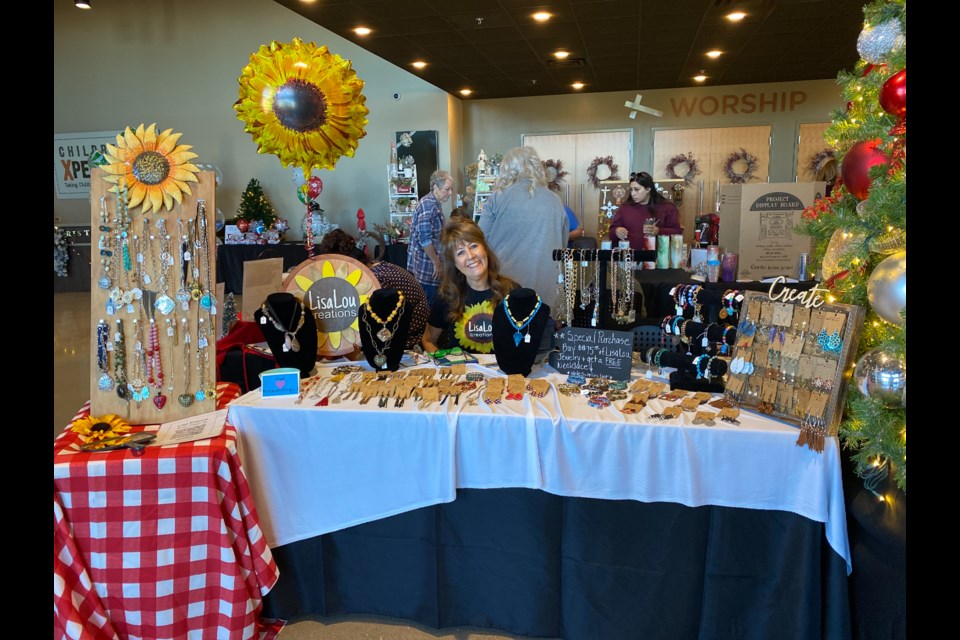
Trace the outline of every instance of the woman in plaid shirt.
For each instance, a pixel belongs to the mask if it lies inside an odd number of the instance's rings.
[[[432,304],[440,283],[441,266],[440,253],[440,237],[444,222],[441,205],[448,200],[453,192],[454,182],[448,171],[438,170],[432,173],[430,179],[430,193],[420,199],[412,218],[407,267],[421,285],[427,298],[428,304]]]

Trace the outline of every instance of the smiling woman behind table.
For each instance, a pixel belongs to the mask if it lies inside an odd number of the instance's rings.
[[[500,273],[500,262],[488,246],[484,235],[476,223],[467,218],[455,217],[446,222],[441,235],[442,259],[441,281],[422,340],[423,350],[432,353],[440,349],[459,347],[469,352],[488,353],[493,352],[492,331],[492,315],[495,308],[509,292],[519,287],[517,283]],[[444,336],[443,344],[437,343]]]
[[[610,224],[609,238],[616,244],[619,240],[628,240],[632,249],[643,250],[643,235],[669,235],[682,233],[679,212],[676,206],[657,192],[652,177],[647,172],[638,172],[630,175],[629,191],[631,197],[619,207]],[[656,219],[656,224],[646,225],[646,219]]]

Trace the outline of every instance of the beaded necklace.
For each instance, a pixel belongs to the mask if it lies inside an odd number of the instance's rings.
[[[517,322],[509,309],[508,302],[510,295],[508,294],[503,301],[503,307],[508,320],[515,331],[513,338],[516,346],[519,346],[521,340],[526,343],[530,343],[530,339],[529,326],[533,318],[542,306],[542,301],[539,295],[536,296],[537,300],[536,305],[528,316],[521,322]],[[526,334],[521,333],[523,329],[526,329]]]
[[[116,383],[116,393],[120,399],[129,401],[130,397],[130,391],[128,387],[126,373],[125,340],[122,319],[116,318],[117,328],[114,338],[115,347],[114,366],[114,371]]]
[[[404,296],[402,291],[397,290],[398,296],[398,301],[386,319],[380,318],[371,306],[369,298],[365,304],[368,314],[378,323],[383,326],[376,334],[380,341],[386,342],[392,338],[393,332],[388,329],[386,325],[400,312],[404,304]]]
[[[113,253],[111,247],[109,219],[109,215],[106,208],[106,200],[105,196],[101,196],[100,200],[99,215],[99,228],[100,234],[98,242],[98,248],[100,256],[100,275],[98,281],[99,288],[106,290],[111,289],[112,281],[110,274],[111,270],[111,260]]]
[[[396,322],[392,330],[388,330],[389,337],[379,343],[375,339],[366,315],[363,315],[363,322],[367,330],[370,340],[371,345],[376,352],[374,359],[374,363],[378,368],[387,369],[387,358],[385,354],[390,348],[391,343],[399,325],[404,311],[406,307],[402,303],[396,308],[400,311],[395,310],[396,314]],[[369,315],[380,321],[379,317],[372,313],[368,304],[365,305]],[[386,329],[385,322],[384,329]]]
[[[109,369],[109,352],[110,348],[109,337],[109,330],[106,321],[101,319],[97,326],[97,356],[98,368],[102,374],[98,381],[98,388],[102,391],[111,391],[114,387],[114,382],[108,373]]]
[[[191,377],[190,359],[191,353],[190,346],[192,342],[188,324],[188,319],[185,317],[181,319],[183,330],[183,342],[184,386],[184,393],[180,394],[177,399],[180,405],[186,408],[192,405],[194,401],[194,394],[190,391]]]
[[[266,324],[268,320],[274,327],[278,331],[284,333],[284,343],[282,347],[284,352],[292,351],[299,352],[300,348],[300,344],[296,337],[296,333],[301,329],[304,324],[306,314],[299,301],[295,299],[295,303],[291,317],[288,325],[293,325],[294,318],[299,310],[300,314],[299,321],[295,328],[289,329],[283,325],[276,319],[277,313],[266,300],[261,306],[262,315],[260,321],[261,324]]]

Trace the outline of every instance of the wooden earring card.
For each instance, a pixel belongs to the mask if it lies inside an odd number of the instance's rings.
[[[753,409],[799,427],[811,416],[824,423],[827,435],[836,435],[847,390],[846,373],[856,352],[865,311],[861,306],[824,302],[816,289],[800,292],[774,282],[769,292],[746,291],[736,345],[731,355],[731,365],[724,391],[739,400],[741,407]]]
[[[189,183],[192,194],[182,194],[182,204],[144,214],[142,204],[129,209],[129,226],[122,224],[122,211],[118,217],[118,197],[103,178],[105,172],[97,166],[91,173],[91,292],[90,383],[91,415],[116,414],[132,424],[159,424],[216,410],[216,342],[222,317],[221,301],[216,299],[215,174],[211,171],[197,172],[198,183]],[[118,392],[118,378],[126,377],[127,385],[121,396]],[[151,330],[151,318],[157,330]]]

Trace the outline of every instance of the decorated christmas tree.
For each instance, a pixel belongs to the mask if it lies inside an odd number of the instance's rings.
[[[270,228],[277,217],[275,210],[269,202],[258,179],[251,179],[241,197],[237,213],[237,218],[251,222],[259,220],[263,222],[266,229]]]
[[[864,7],[864,26],[856,45],[861,58],[852,71],[840,71],[838,78],[846,108],[835,112],[832,123],[824,134],[827,144],[836,149],[842,176],[832,194],[805,211],[803,230],[814,239],[814,264],[820,264],[822,279],[831,301],[864,306],[866,313],[839,435],[866,487],[871,490],[890,473],[901,490],[906,491],[906,79],[905,0],[879,0]]]

